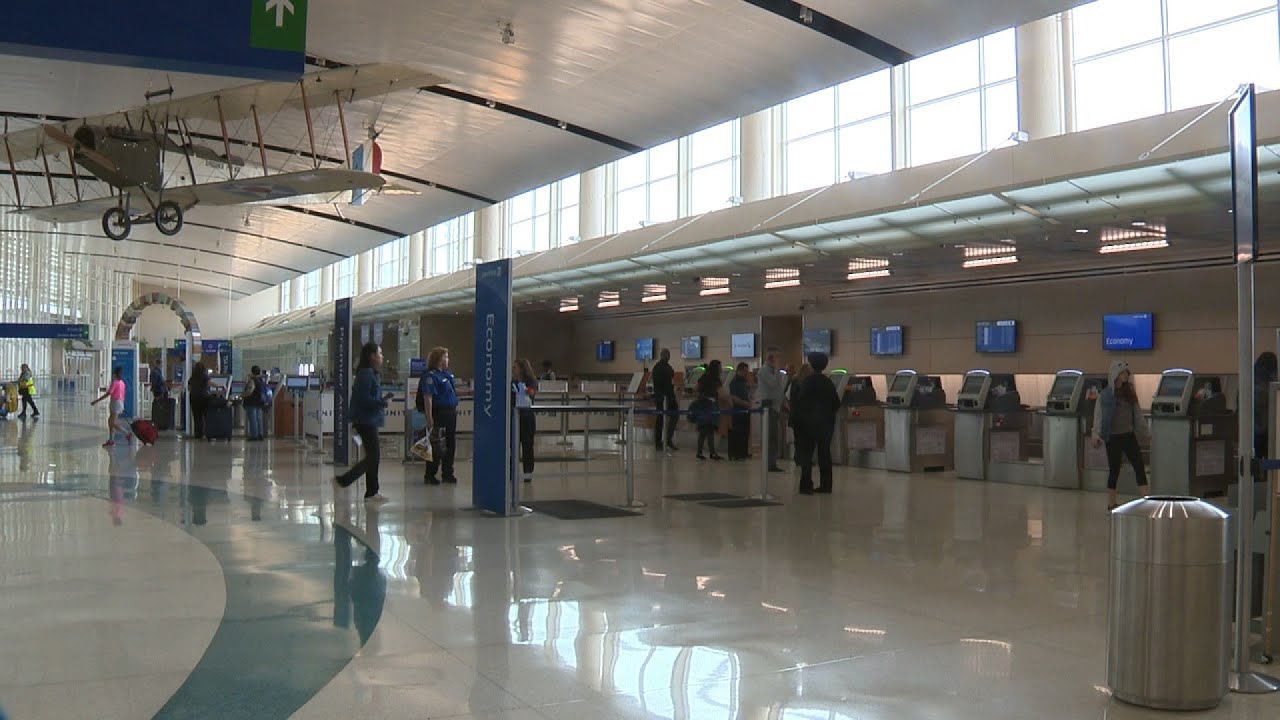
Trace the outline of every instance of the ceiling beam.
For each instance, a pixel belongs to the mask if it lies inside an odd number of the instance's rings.
[[[882,39],[814,9],[792,0],[744,0],[750,4],[775,14],[842,43],[854,49],[878,59],[891,66],[901,65],[913,59],[913,55],[893,45]]]

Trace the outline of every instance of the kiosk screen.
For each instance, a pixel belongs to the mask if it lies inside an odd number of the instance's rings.
[[[893,394],[901,394],[907,392],[911,379],[910,375],[901,374],[896,376],[890,388],[889,392]]]
[[[1069,396],[1073,391],[1076,383],[1080,381],[1080,376],[1068,375],[1066,376],[1060,376],[1055,379],[1050,391],[1050,397]]]
[[[297,391],[305,390],[307,385],[307,377],[288,377],[285,382],[287,389]]]
[[[984,375],[966,375],[959,394],[968,395],[975,395],[981,392],[983,383],[988,376]]]
[[[229,393],[234,396],[240,396],[245,390],[247,384],[243,381],[234,381],[230,384]]]
[[[1185,390],[1190,379],[1189,375],[1166,375],[1162,379],[1158,387],[1156,395],[1160,397],[1181,397]]]

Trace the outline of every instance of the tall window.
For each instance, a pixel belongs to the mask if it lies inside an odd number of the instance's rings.
[[[552,212],[552,185],[548,184],[517,196],[506,202],[507,234],[507,256],[515,256],[550,248]]]
[[[635,229],[644,225],[669,221],[677,218],[679,213],[679,195],[678,178],[679,164],[678,141],[672,141],[617,161],[614,166],[615,192],[615,231],[622,232]]]
[[[374,255],[375,265],[375,289],[382,289],[401,284],[407,281],[407,259],[408,247],[407,238],[401,238],[382,245],[375,249]]]
[[[304,306],[313,306],[319,304],[321,295],[321,270],[317,269],[306,274],[303,279],[304,283]]]
[[[977,153],[1000,145],[1019,129],[1016,75],[1017,67],[1015,30],[1009,29],[909,62],[906,67],[907,89],[908,157],[910,165],[919,165],[959,156]]]
[[[294,279],[284,281],[279,287],[279,308],[282,313],[292,310],[291,303],[291,287]]]
[[[687,149],[689,160],[689,214],[695,215],[727,207],[731,204],[730,198],[738,195],[739,121],[733,120],[690,135],[687,139]]]
[[[1099,0],[1072,10],[1072,50],[1075,78],[1076,126],[1081,130],[1219,101],[1243,83],[1253,82],[1267,88],[1280,88],[1280,31],[1277,24],[1277,0]]]
[[[579,223],[580,207],[580,175],[576,174],[565,178],[557,183],[557,196],[558,222],[554,232],[556,247],[576,242],[581,239]]]
[[[357,262],[355,257],[348,257],[334,264],[334,298],[344,298],[354,296],[357,286],[356,280]]]
[[[474,213],[469,213],[431,227],[428,232],[428,237],[431,275],[442,275],[451,273],[461,269],[464,263],[473,257],[472,249],[474,240]]]
[[[890,71],[886,69],[787,102],[784,106],[784,149],[786,158],[784,183],[787,193],[825,186],[847,179],[888,172],[893,168]]]

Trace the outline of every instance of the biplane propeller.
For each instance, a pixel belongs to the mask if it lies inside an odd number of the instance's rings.
[[[164,235],[176,235],[183,227],[186,212],[198,204],[222,206],[279,201],[312,196],[335,196],[342,193],[396,194],[409,189],[388,187],[376,167],[354,167],[343,105],[445,82],[438,76],[401,65],[375,64],[331,69],[305,75],[295,83],[263,82],[145,106],[102,116],[40,126],[0,136],[1,160],[8,160],[18,214],[51,223],[75,223],[100,218],[103,232],[114,241],[126,239],[135,223],[150,222]],[[277,172],[271,171],[261,120],[295,108],[304,114],[313,167],[285,170],[299,159],[295,152],[282,160]],[[113,189],[108,197],[82,198],[78,172],[74,175],[76,201],[58,203],[47,157],[67,152],[74,174],[77,165]],[[323,166],[317,152],[313,113],[317,107],[337,106],[346,167]],[[16,168],[19,163],[41,159],[52,205],[38,207],[23,206]],[[258,150],[260,168],[249,168],[245,159],[232,154],[228,121],[251,119],[255,133],[253,141],[234,140]],[[218,123],[222,152],[195,142],[190,124],[202,121]],[[190,183],[174,185],[166,181],[166,159],[171,156],[187,166]],[[195,159],[227,170],[227,180],[196,182]]]

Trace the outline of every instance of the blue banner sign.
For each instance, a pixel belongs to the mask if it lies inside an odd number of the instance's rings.
[[[89,340],[89,325],[81,324],[18,323],[0,323],[0,338],[47,339]]]
[[[334,449],[333,464],[343,466],[349,464],[349,433],[348,416],[349,388],[351,377],[351,315],[352,303],[351,298],[343,298],[335,301],[335,316],[332,341],[334,357],[333,365]]]
[[[270,80],[296,80],[304,71],[308,0],[238,0],[234,2],[194,2],[174,3],[167,0],[132,0],[126,5],[110,6],[88,0],[62,0],[50,3],[6,3],[4,23],[0,23],[0,53],[4,54],[133,67]]]
[[[420,377],[426,373],[427,367],[427,360],[423,358],[411,358],[409,365],[409,376],[415,378]]]
[[[137,410],[137,398],[139,385],[138,370],[138,360],[139,348],[138,344],[132,341],[117,341],[113,344],[111,354],[112,372],[116,368],[120,368],[122,372],[122,378],[126,387],[123,418],[132,418],[136,416]]]
[[[510,384],[510,369],[512,365],[512,284],[510,259],[478,265],[476,269],[474,402],[473,504],[479,509],[504,516],[508,513],[507,492],[511,482],[512,430],[513,417]]]

